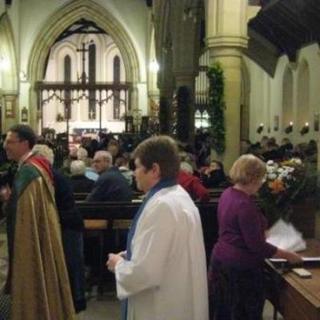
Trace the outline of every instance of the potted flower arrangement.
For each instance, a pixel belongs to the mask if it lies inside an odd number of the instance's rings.
[[[286,221],[290,221],[290,215],[292,211],[292,205],[301,193],[306,183],[306,172],[305,167],[300,159],[296,158],[292,158],[292,159],[280,162],[275,162],[271,160],[267,162],[267,170],[266,179],[259,192],[260,204],[267,218],[270,225],[271,225],[279,219],[281,218]]]

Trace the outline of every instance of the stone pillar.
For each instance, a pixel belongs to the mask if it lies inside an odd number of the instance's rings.
[[[172,101],[173,99],[174,87],[172,69],[172,49],[170,45],[163,53],[161,57],[160,65],[160,69],[158,73],[159,102],[159,115],[160,129],[160,133],[165,134],[170,134],[172,129]]]
[[[169,134],[171,133],[172,123],[172,107],[173,87],[167,86],[162,86],[159,91],[160,91],[159,107],[159,111],[160,133],[162,134]]]
[[[246,19],[247,5],[247,0],[206,0],[207,41],[210,57],[210,65],[218,61],[223,69],[225,82],[224,97],[226,106],[225,115],[226,141],[226,150],[221,159],[225,166],[226,170],[229,170],[231,166],[240,154],[240,116],[241,94],[241,77],[242,49],[247,46],[247,23]]]
[[[194,139],[194,110],[195,82],[195,74],[193,71],[187,72],[182,72],[176,71],[174,72],[176,87],[177,91],[179,91],[179,88],[184,87],[188,88],[189,94],[189,98],[188,105],[182,106],[180,106],[186,109],[185,111],[188,115],[188,121],[186,122],[186,126],[184,129],[185,133],[184,136],[185,138],[183,142],[186,142],[192,144]],[[178,118],[177,121],[181,121]],[[179,117],[179,113],[178,111],[178,115]]]

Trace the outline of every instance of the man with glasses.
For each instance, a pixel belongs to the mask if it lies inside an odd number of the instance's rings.
[[[7,188],[2,194],[2,198],[7,219],[7,226],[9,257],[9,272],[6,286],[11,296],[11,319],[54,319],[74,319],[74,310],[67,272],[64,259],[59,222],[54,197],[54,191],[52,171],[47,160],[33,154],[31,150],[36,141],[36,135],[30,127],[25,125],[15,125],[9,129],[4,144],[8,159],[18,163],[18,170],[14,179],[12,189]]]
[[[111,153],[107,151],[102,150],[95,153],[92,165],[94,169],[99,175],[99,177],[95,184],[94,183],[93,189],[86,199],[88,201],[130,201],[132,198],[132,191],[127,181],[121,173],[118,168],[112,165],[113,162]]]

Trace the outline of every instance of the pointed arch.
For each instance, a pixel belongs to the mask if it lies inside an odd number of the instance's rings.
[[[68,3],[49,17],[45,25],[41,29],[35,40],[30,54],[28,66],[28,73],[30,77],[30,105],[34,107],[30,116],[31,125],[37,126],[39,116],[35,107],[38,101],[36,93],[34,89],[37,81],[42,81],[45,67],[45,62],[52,46],[57,38],[62,32],[81,18],[92,21],[98,26],[107,32],[112,38],[119,50],[123,60],[126,77],[126,81],[132,83],[133,89],[131,93],[131,103],[137,103],[137,93],[134,89],[140,81],[140,75],[138,55],[133,44],[132,40],[124,28],[116,18],[105,8],[93,1],[89,0],[76,0]]]
[[[17,59],[15,47],[14,43],[14,39],[12,27],[10,19],[7,13],[4,13],[0,18],[0,53],[3,58],[5,58],[8,64],[8,70],[1,70],[1,75],[6,80],[3,87],[3,91],[12,94],[18,93],[18,76]]]
[[[111,36],[118,47],[123,59],[127,81],[134,83],[139,82],[140,77],[138,56],[131,39],[123,27],[119,22],[108,10],[94,2],[89,0],[79,0],[69,3],[60,9],[49,18],[46,24],[39,33],[35,41],[31,51],[29,63],[29,71],[31,83],[42,80],[43,71],[45,64],[45,60],[51,47],[59,35],[68,27],[81,18],[83,18],[94,22]]]
[[[72,69],[71,66],[71,59],[70,55],[66,54],[64,58],[64,81],[66,82],[70,82],[71,80]]]
[[[285,69],[283,77],[283,81],[282,100],[282,126],[283,130],[289,126],[290,122],[294,122],[293,103],[293,77],[292,70],[287,66]]]
[[[302,60],[301,65],[300,63],[298,71],[297,96],[297,121],[298,127],[299,129],[303,127],[307,121],[308,123],[309,121],[309,114],[310,108],[309,104],[310,96],[309,89],[310,91],[310,76],[309,67],[308,63],[304,60]]]

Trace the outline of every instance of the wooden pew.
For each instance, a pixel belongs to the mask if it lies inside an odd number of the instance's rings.
[[[214,199],[215,198],[219,198],[222,193],[225,189],[226,188],[218,187],[216,188],[211,188],[207,190],[209,190],[210,198]],[[89,193],[74,193],[74,197],[75,201],[84,201],[86,198],[88,194]],[[142,197],[143,195],[143,193],[139,191],[134,191],[133,196],[134,199],[138,199]]]
[[[75,204],[85,220],[89,221],[98,220],[104,221],[104,228],[96,229],[100,233],[100,262],[99,260],[100,268],[98,278],[98,293],[102,295],[103,293],[103,276],[106,270],[105,265],[105,243],[101,239],[112,239],[114,228],[118,221],[123,220],[132,220],[142,202],[89,202],[79,201]],[[218,202],[216,198],[211,201],[206,203],[197,202],[196,204],[199,210],[203,229],[203,233],[206,253],[207,263],[209,263],[210,256],[213,245],[216,241],[218,236],[218,227],[216,211]],[[115,248],[116,250],[120,248]]]
[[[84,219],[90,220],[92,219],[96,220],[97,219],[108,220],[105,232],[110,234],[112,232],[114,224],[117,220],[132,220],[141,203],[131,202],[83,202],[77,201],[76,205]],[[210,202],[196,202],[196,206],[198,207],[202,224],[207,259],[209,259],[213,245],[217,239],[218,235],[218,230],[217,215],[216,215],[218,200],[213,198]]]
[[[75,201],[85,201],[85,200],[89,193],[85,192],[86,193],[81,193],[75,192],[73,193]],[[143,193],[139,191],[134,191],[133,194],[133,199],[140,199],[143,195]]]

